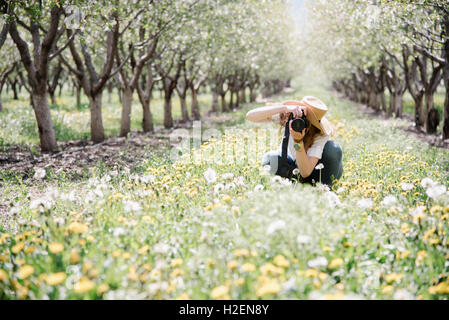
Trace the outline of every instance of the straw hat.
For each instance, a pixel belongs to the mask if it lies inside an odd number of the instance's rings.
[[[284,101],[283,104],[286,105],[301,105],[307,107],[307,114],[306,118],[310,121],[310,123],[320,130],[324,134],[331,135],[333,132],[332,127],[328,119],[324,116],[328,109],[324,102],[317,98],[312,96],[305,96],[301,101],[293,100]]]

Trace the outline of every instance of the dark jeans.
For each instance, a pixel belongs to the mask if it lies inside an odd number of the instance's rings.
[[[304,183],[314,184],[320,181],[320,171],[321,171],[321,183],[325,184],[331,187],[334,179],[340,179],[343,173],[342,158],[342,150],[338,142],[332,140],[327,141],[323,150],[322,158],[318,161],[317,165],[321,163],[325,166],[321,170],[314,169],[308,178],[303,178],[300,176],[299,182]],[[278,156],[282,154],[277,150],[275,151],[271,151],[265,154],[262,161],[262,165],[270,165],[270,173],[274,174],[277,172],[278,164]],[[295,161],[288,156],[288,160],[291,164]]]

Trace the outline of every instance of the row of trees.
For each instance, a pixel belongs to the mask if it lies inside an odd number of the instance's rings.
[[[435,133],[440,122],[440,116],[434,105],[434,95],[440,85],[444,83],[445,95],[443,118],[443,139],[449,139],[449,6],[446,0],[392,1],[360,0],[351,1],[339,0],[319,0],[312,5],[310,16],[312,41],[309,46],[316,48],[314,52],[324,63],[333,80],[334,87],[345,94],[352,100],[365,103],[372,108],[385,111],[389,115],[403,116],[403,96],[407,90],[415,101],[415,123],[418,128],[422,128],[428,133]],[[386,92],[389,92],[389,103],[387,103]]]
[[[5,83],[17,98],[17,89],[23,87],[30,92],[30,103],[34,110],[43,152],[57,150],[56,137],[49,106],[49,95],[54,103],[55,91],[69,82],[76,91],[79,104],[81,91],[88,98],[90,110],[91,139],[96,143],[105,140],[102,111],[102,98],[105,90],[117,89],[121,92],[122,112],[120,136],[129,134],[134,93],[136,93],[143,110],[142,129],[147,133],[154,129],[151,101],[154,89],[162,90],[164,98],[164,127],[173,128],[172,102],[176,92],[181,102],[182,120],[200,119],[201,115],[197,97],[200,90],[207,87],[213,97],[212,112],[228,111],[246,100],[245,92],[250,91],[250,100],[254,101],[259,88],[267,95],[279,92],[289,82],[297,68],[296,52],[290,46],[296,36],[291,17],[288,13],[289,5],[287,0],[185,0],[111,0],[9,0],[0,6],[3,12],[0,33],[0,96]],[[187,103],[188,93],[191,97],[190,112]],[[230,93],[231,98],[229,104],[225,97]]]

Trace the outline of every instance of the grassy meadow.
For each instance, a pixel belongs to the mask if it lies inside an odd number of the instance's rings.
[[[363,299],[448,299],[449,293],[449,152],[428,145],[405,134],[398,126],[404,119],[367,118],[354,103],[340,98],[322,86],[296,83],[294,92],[272,98],[278,101],[314,95],[326,102],[330,109],[327,116],[338,132],[331,138],[339,142],[343,150],[343,176],[330,190],[323,185],[316,187],[297,184],[269,175],[260,163],[263,153],[279,146],[280,136],[269,140],[264,127],[280,133],[274,124],[254,124],[244,120],[245,112],[259,104],[247,104],[237,111],[229,113],[235,131],[221,127],[221,135],[211,139],[176,161],[149,152],[148,158],[135,168],[94,166],[86,179],[74,180],[56,176],[51,169],[36,169],[35,177],[26,181],[11,179],[0,180],[0,203],[7,204],[9,220],[0,230],[0,299]],[[5,97],[5,112],[0,115],[0,143],[5,148],[14,143],[33,145],[37,143],[33,115],[25,97],[16,102]],[[89,136],[89,113],[86,107],[76,110],[73,96],[64,95],[52,109],[60,140],[81,139]],[[103,113],[107,135],[118,134],[120,109],[116,95],[109,104],[105,95]],[[156,96],[152,106],[157,126],[162,123],[162,101]],[[141,112],[136,98],[132,116],[132,130],[139,130]],[[205,94],[200,97],[202,111],[210,109],[210,97]],[[179,106],[175,99],[174,115],[179,118]]]

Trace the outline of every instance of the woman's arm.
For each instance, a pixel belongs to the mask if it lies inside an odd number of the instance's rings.
[[[276,114],[287,112],[287,107],[286,105],[276,104],[277,105],[273,105],[262,107],[261,107],[251,110],[246,114],[246,118],[250,121],[255,122],[265,122],[270,121],[272,120],[272,116]]]
[[[310,157],[306,154],[303,141],[301,140],[299,144],[300,148],[296,150],[296,162],[301,175],[303,178],[307,178],[313,171],[319,160],[317,157]]]
[[[269,106],[261,107],[251,110],[247,113],[246,117],[249,121],[258,122],[263,122],[272,121],[272,116],[281,113],[292,113],[295,118],[301,116],[301,109],[305,109],[305,107],[300,107],[298,104],[294,105],[287,105],[285,101],[284,103],[271,105]]]

